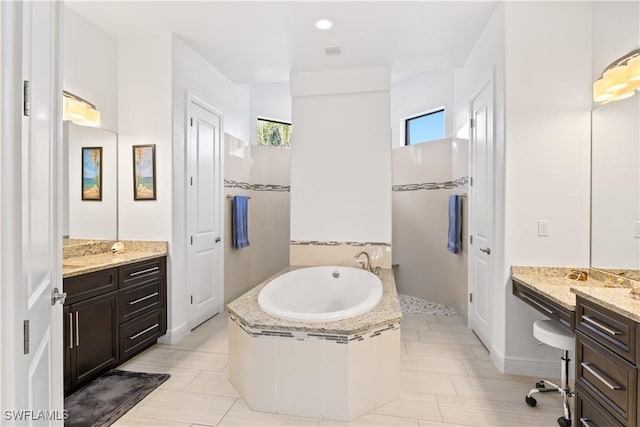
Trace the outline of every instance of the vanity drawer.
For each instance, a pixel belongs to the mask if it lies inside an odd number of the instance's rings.
[[[591,396],[620,421],[627,425],[635,426],[636,417],[637,371],[636,367],[590,338],[580,331],[576,332],[576,384],[588,392]]]
[[[622,357],[635,364],[636,352],[636,325],[634,321],[591,302],[580,297],[577,297],[576,314],[576,326],[588,336]]]
[[[577,387],[576,392],[576,419],[575,423],[576,427],[625,427],[625,425],[619,422],[594,400],[590,397],[588,393]]]
[[[120,280],[121,288],[134,285],[145,281],[153,277],[160,277],[164,276],[166,265],[166,257],[161,257],[126,265],[124,265],[119,268]]]
[[[540,312],[553,319],[557,320],[565,327],[571,330],[573,330],[575,326],[575,320],[574,312],[547,298],[533,291],[515,279],[512,279],[513,285],[513,294]]]
[[[121,362],[133,356],[152,344],[156,342],[157,338],[163,335],[166,328],[163,314],[162,310],[158,309],[147,314],[143,315],[120,326],[120,360]]]
[[[118,286],[118,268],[113,268],[84,274],[64,279],[63,285],[65,294],[67,292],[67,297],[64,304],[67,305],[96,296],[113,291],[117,290]]]
[[[120,324],[129,321],[140,315],[162,307],[165,299],[164,290],[164,277],[153,277],[135,285],[126,287],[120,290]]]

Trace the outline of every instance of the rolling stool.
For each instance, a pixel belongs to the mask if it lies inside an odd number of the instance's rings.
[[[532,395],[536,393],[557,392],[561,394],[563,402],[564,416],[558,418],[558,424],[562,427],[571,427],[571,412],[568,399],[575,394],[570,390],[568,383],[569,363],[569,351],[574,348],[574,335],[557,321],[549,320],[539,320],[533,323],[533,333],[534,337],[544,344],[563,350],[561,373],[561,385],[559,386],[550,381],[544,379],[536,383],[536,388],[531,389],[525,397],[526,403],[533,408],[538,403]]]

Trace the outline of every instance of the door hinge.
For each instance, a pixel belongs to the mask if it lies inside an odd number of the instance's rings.
[[[30,348],[29,342],[30,340],[30,331],[29,320],[24,320],[23,325],[24,346],[23,351],[25,355],[29,354]]]
[[[473,237],[471,234],[469,237],[469,244],[472,245],[473,243]]]
[[[23,115],[26,116],[30,116],[31,110],[31,82],[29,81],[24,81],[23,84]]]
[[[193,117],[191,117],[190,120],[190,125],[192,128],[193,124]]]
[[[475,125],[475,122],[473,118],[471,118],[470,121],[470,128],[472,128],[473,129]]]
[[[473,301],[473,294],[471,293],[469,293],[469,302],[472,303]]]
[[[193,245],[193,236],[190,236],[190,244]]]
[[[190,185],[193,186],[193,177],[190,177]]]
[[[193,295],[191,295],[190,298],[190,303],[193,304]]]
[[[470,177],[470,186],[473,186],[473,177]]]

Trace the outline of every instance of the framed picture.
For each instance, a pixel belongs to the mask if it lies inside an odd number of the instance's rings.
[[[156,175],[155,152],[155,144],[147,145],[133,145],[133,180],[134,200],[156,200]]]
[[[91,201],[102,201],[102,147],[82,147],[82,178],[81,182],[82,188],[82,200]]]

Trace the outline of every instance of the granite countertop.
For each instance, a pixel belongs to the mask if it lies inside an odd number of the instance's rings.
[[[534,267],[512,266],[512,277],[528,288],[550,299],[571,311],[575,311],[576,301],[576,294],[599,305],[640,323],[640,301],[629,296],[631,289],[640,287],[640,282],[631,279],[627,276],[617,276],[608,271],[591,268]],[[571,280],[564,277],[569,273],[578,270],[588,272],[588,281]]]
[[[572,286],[570,291],[576,294],[599,305],[640,323],[640,300],[634,299],[629,296],[630,288],[594,288],[574,287]]]
[[[244,324],[252,329],[298,331],[329,334],[350,335],[369,330],[378,326],[400,322],[402,315],[397,294],[392,269],[381,269],[379,276],[383,285],[383,295],[381,301],[371,311],[355,317],[338,321],[322,322],[300,322],[277,318],[266,313],[259,307],[257,299],[260,290],[271,281],[284,273],[301,267],[290,266],[286,268],[227,305],[229,312]]]
[[[580,289],[603,289],[625,287],[627,295],[631,286],[627,282],[617,283],[611,280],[607,280],[607,275],[593,269],[586,268],[556,267],[538,267],[512,266],[512,277],[528,288],[555,302],[565,308],[571,311],[575,311],[576,301],[576,295],[571,288]],[[588,272],[588,280],[584,281],[580,281],[564,278],[569,273],[576,270]]]
[[[111,245],[116,241],[103,241],[94,244],[78,245],[83,247],[81,249],[74,245],[72,250],[64,251],[63,268],[63,278],[67,278],[145,260],[167,255],[167,242],[161,241],[121,241],[124,245],[124,250],[122,253],[114,254],[110,251]]]

